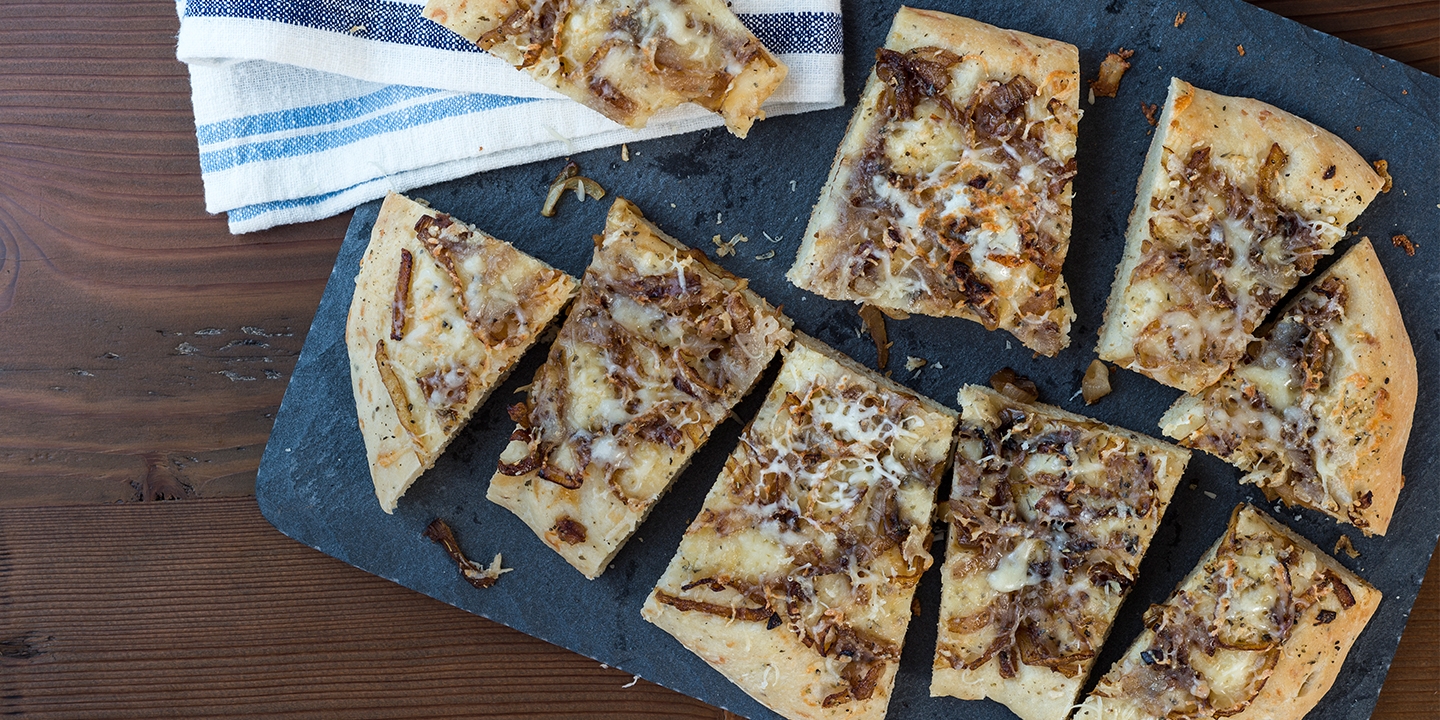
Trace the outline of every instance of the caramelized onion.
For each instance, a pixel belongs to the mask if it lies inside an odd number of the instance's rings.
[[[889,345],[883,311],[877,307],[869,304],[862,304],[859,310],[859,315],[864,322],[867,331],[875,343],[877,351],[877,368],[883,370],[888,363]]]
[[[1112,389],[1109,380],[1109,374],[1108,365],[1096,358],[1088,367],[1082,381],[1082,395],[1087,405],[1093,404],[1105,396],[1111,393]]]
[[[994,389],[1013,401],[1026,404],[1035,402],[1038,398],[1038,389],[1033,381],[1007,366],[993,374],[990,379],[990,384]]]
[[[606,191],[595,181],[587,177],[579,175],[579,168],[577,164],[569,161],[550,186],[547,197],[540,214],[545,217],[553,217],[560,200],[566,190],[573,190],[578,200],[583,202],[587,194],[596,201],[605,197]]]
[[[1122,47],[1116,52],[1108,53],[1103,61],[1096,80],[1090,83],[1090,88],[1095,96],[1112,98],[1116,96],[1123,74],[1132,66],[1127,60],[1134,55],[1134,51]]]

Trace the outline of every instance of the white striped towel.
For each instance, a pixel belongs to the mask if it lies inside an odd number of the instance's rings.
[[[207,212],[228,212],[231,231],[238,234],[331,216],[382,195],[491,169],[721,125],[719,116],[692,105],[657,114],[643,131],[630,130],[533,82],[529,77],[419,14],[424,0],[176,0],[181,23],[176,56],[189,66]],[[787,79],[764,107],[769,116],[835,107],[843,104],[840,0],[732,0],[737,16],[790,67]]]

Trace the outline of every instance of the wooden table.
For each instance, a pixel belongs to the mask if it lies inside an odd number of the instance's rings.
[[[642,681],[391,584],[285,538],[262,520],[253,497],[254,478],[263,446],[350,216],[237,237],[204,211],[186,69],[173,58],[178,23],[171,0],[65,3],[37,0],[0,3],[0,713],[122,717],[333,715],[348,717],[725,717],[729,714]],[[1276,0],[1257,3],[1432,73],[1440,72],[1440,5],[1430,0]],[[1376,718],[1435,718],[1440,712],[1440,571],[1434,561],[1379,702]]]

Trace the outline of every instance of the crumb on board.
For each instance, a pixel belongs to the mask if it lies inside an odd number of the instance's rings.
[[[1140,107],[1145,118],[1152,127],[1157,126],[1158,120],[1156,116],[1156,112],[1158,109],[1158,105],[1153,103],[1149,104],[1141,102]]]
[[[1388,160],[1380,159],[1372,162],[1375,171],[1382,181],[1381,193],[1387,193],[1393,188],[1393,180],[1391,176],[1388,172]]]
[[[768,260],[774,258],[776,254],[774,250],[770,250],[765,253],[753,256],[755,260],[760,261]]]
[[[916,372],[928,364],[927,360],[923,358],[912,356],[907,356],[905,367],[906,370],[912,372]]]
[[[1204,495],[1211,499],[1216,499],[1217,495],[1213,492],[1209,491],[1204,491]]]
[[[1091,405],[1111,393],[1112,389],[1109,379],[1109,368],[1105,363],[1097,358],[1089,364],[1082,380],[1081,392],[1087,405]]]
[[[1404,233],[1392,236],[1391,241],[1394,246],[1403,250],[1408,256],[1412,257],[1415,255],[1415,251],[1417,244]]]
[[[1116,97],[1123,74],[1132,66],[1127,60],[1134,55],[1134,51],[1121,47],[1118,51],[1109,53],[1102,62],[1097,78],[1090,83],[1092,105],[1094,96]]]
[[[1352,559],[1360,557],[1360,552],[1354,547],[1352,542],[1348,536],[1342,533],[1337,540],[1331,553],[1336,554],[1343,552]]]
[[[1243,57],[1246,53],[1243,44],[1240,44],[1236,46],[1238,54]]]
[[[633,687],[638,683],[640,679],[640,675],[633,675],[632,680],[628,683],[622,686],[621,685],[622,689],[627,688]]]
[[[1178,28],[1182,26],[1185,22],[1187,18],[1187,12],[1183,11],[1179,11],[1174,20],[1173,27]]]
[[[770,236],[767,232],[762,231],[762,235],[771,243],[778,244],[783,240],[783,236],[775,237]]]
[[[795,180],[791,180],[790,182],[789,180],[790,190],[792,193],[796,191],[796,182]]]
[[[621,150],[621,157],[622,161],[626,162],[630,162],[630,155],[628,149],[628,145],[622,143]]]
[[[736,232],[728,241],[722,239],[721,235],[717,234],[712,238],[712,242],[716,247],[715,253],[717,257],[723,257],[736,254],[735,246],[739,243],[748,242],[749,238]]]

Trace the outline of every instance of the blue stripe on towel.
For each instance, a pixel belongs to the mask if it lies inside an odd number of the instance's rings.
[[[323,3],[296,2],[292,0],[188,0],[185,11],[187,17],[224,17],[264,20],[353,35],[365,39],[459,51],[480,51],[473,43],[420,15],[421,6],[370,0],[329,0]],[[842,22],[839,14],[816,12],[742,14],[737,16],[773,53],[842,53]]]
[[[440,25],[422,18],[420,6],[371,0],[328,0],[322,3],[296,2],[292,0],[190,0],[186,3],[185,16],[192,17],[242,18],[277,22],[346,34],[365,39],[457,51],[481,52],[477,46]]]
[[[317,205],[354,188],[375,181],[371,179],[362,182],[350,187],[319,195],[244,206],[227,211],[228,221],[232,224],[242,222],[261,215],[297,207]]]
[[[349,126],[301,136],[252,143],[224,149],[200,153],[200,162],[203,173],[211,173],[250,163],[315,153],[354,143],[374,136],[398,131],[448,118],[531,102],[535,99],[501,95],[466,94],[401,109]]]
[[[320,125],[327,125],[352,120],[402,102],[445,92],[440,90],[399,85],[391,85],[369,94],[339,101],[224,120],[196,126],[200,146],[232,139]]]

